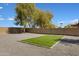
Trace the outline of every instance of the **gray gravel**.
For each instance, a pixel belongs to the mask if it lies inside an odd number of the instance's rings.
[[[25,33],[23,34],[0,34],[0,55],[5,56],[75,56],[79,55],[79,37],[71,36],[64,36],[63,40],[60,41],[57,45],[50,49],[39,47],[32,45],[27,44],[19,42],[17,42],[26,38],[30,38],[42,36],[42,34],[37,34],[29,33]]]

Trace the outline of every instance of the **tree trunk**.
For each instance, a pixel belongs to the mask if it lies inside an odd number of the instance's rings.
[[[26,25],[24,25],[24,30],[23,30],[25,34],[26,30]]]

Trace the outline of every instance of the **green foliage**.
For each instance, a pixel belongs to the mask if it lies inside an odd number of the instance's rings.
[[[52,15],[50,12],[45,12],[38,9],[37,9],[35,13],[34,18],[35,24],[33,25],[36,25],[40,27],[41,28],[45,28],[49,25],[51,24],[51,20],[53,16]]]
[[[71,28],[71,25],[67,25],[63,28]]]
[[[52,25],[51,20],[53,16],[50,12],[46,12],[42,11],[37,8],[36,8],[35,4],[29,3],[20,3],[16,5],[16,14],[17,14],[15,19],[16,23],[16,25],[19,25],[24,26],[25,29],[27,23],[29,26],[29,28],[31,24],[31,27],[37,27],[37,26],[41,28],[48,28],[46,27],[50,26],[48,27],[53,26],[55,25]]]
[[[67,25],[63,28],[76,28],[76,26],[72,26],[71,24]]]
[[[16,25],[20,25],[25,26],[27,22],[28,23],[30,21],[34,12],[35,6],[35,4],[29,3],[20,3],[16,5],[16,13],[17,15],[15,19],[16,21]]]

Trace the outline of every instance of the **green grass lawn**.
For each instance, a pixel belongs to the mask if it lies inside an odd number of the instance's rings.
[[[23,40],[21,40],[21,42],[30,44],[43,47],[49,48],[62,38],[62,36],[52,35],[47,35],[45,36],[41,36],[36,38],[32,38]]]

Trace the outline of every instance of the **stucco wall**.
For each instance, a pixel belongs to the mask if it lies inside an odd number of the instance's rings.
[[[23,29],[21,28],[13,28],[15,27],[11,28],[13,27],[7,28],[8,27],[4,28],[6,27],[0,27],[0,34],[7,33],[21,33]]]
[[[9,28],[6,28],[0,27],[0,34],[7,33],[8,29]]]

